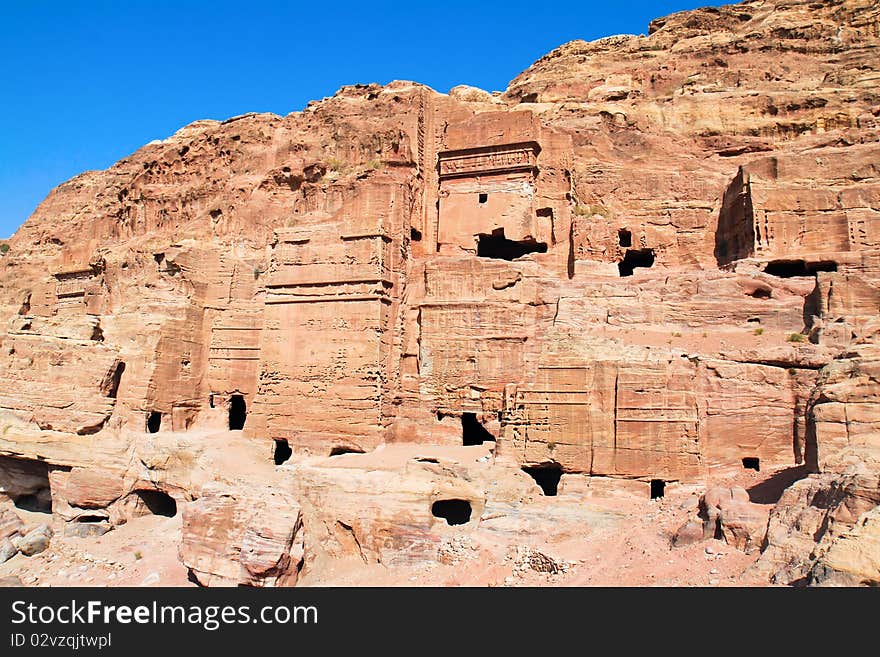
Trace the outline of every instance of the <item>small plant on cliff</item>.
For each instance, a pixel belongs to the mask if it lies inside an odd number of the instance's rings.
[[[605,206],[597,204],[589,205],[582,205],[578,204],[574,209],[574,213],[578,216],[587,216],[600,215],[606,218],[610,218],[611,212]]]
[[[759,336],[763,334],[764,333],[764,329],[762,328],[757,328],[753,331],[754,335]]]
[[[0,254],[4,254],[5,255],[10,249],[10,245],[6,242],[0,242]]]
[[[139,560],[142,559],[142,554],[140,551],[136,551],[135,550],[134,555],[135,560]]]
[[[330,170],[337,172],[343,172],[347,168],[345,163],[341,160],[334,157],[330,157],[327,161],[327,165]]]
[[[800,333],[791,333],[787,338],[788,342],[796,343],[805,342],[805,336]]]

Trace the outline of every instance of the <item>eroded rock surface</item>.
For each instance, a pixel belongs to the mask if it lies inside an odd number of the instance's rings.
[[[22,533],[12,514],[51,513],[53,522],[82,524],[58,536],[111,542],[145,516],[163,516],[180,528],[179,559],[200,584],[449,583],[451,563],[472,583],[515,583],[524,575],[593,583],[589,540],[612,549],[614,532],[647,531],[646,545],[679,545],[678,556],[716,539],[739,551],[737,566],[750,583],[873,583],[880,419],[877,348],[880,319],[880,8],[868,0],[826,2],[754,0],[735,5],[684,12],[653,21],[648,34],[567,43],[536,62],[498,95],[462,85],[444,95],[414,82],[351,86],[290,115],[249,114],[222,121],[198,121],[99,172],[86,172],[56,188],[10,240],[0,276],[0,499],[0,532]],[[702,511],[649,506],[689,490],[704,494]],[[729,499],[712,505],[715,488],[727,490]]]

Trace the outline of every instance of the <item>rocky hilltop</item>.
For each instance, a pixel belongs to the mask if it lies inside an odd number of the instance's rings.
[[[880,8],[874,0],[750,0],[741,4],[679,13],[651,22],[649,34],[570,42],[544,56],[499,94],[458,86],[446,95],[412,82],[350,86],[287,117],[259,113],[192,124],[101,171],[83,173],[54,190],[12,238],[0,262],[0,500],[0,573],[27,584],[196,583],[205,585],[384,584],[880,584]]]

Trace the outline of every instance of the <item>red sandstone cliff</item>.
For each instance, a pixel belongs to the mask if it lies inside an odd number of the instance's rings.
[[[182,509],[181,560],[201,583],[294,584],[298,575],[312,581],[375,581],[432,564],[451,565],[477,573],[473,560],[535,564],[531,551],[564,544],[582,560],[573,543],[638,511],[601,506],[608,495],[687,497],[711,484],[738,485],[744,467],[762,472],[744,499],[700,507],[706,533],[760,556],[747,581],[876,582],[878,403],[877,338],[880,320],[880,8],[870,1],[756,1],[677,14],[652,22],[649,35],[567,43],[538,61],[498,96],[462,86],[445,95],[409,82],[349,87],[288,117],[259,114],[193,124],[100,172],[86,172],[55,189],[10,241],[0,277],[0,306],[5,324],[0,355],[0,495],[52,508],[55,523],[104,520],[112,527],[146,514]],[[668,541],[685,515],[669,510]],[[468,581],[484,583],[505,574],[499,569]],[[818,490],[840,491],[817,504]]]

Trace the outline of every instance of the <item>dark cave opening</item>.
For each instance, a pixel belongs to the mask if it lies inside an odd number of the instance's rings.
[[[432,505],[431,510],[433,517],[442,518],[450,525],[460,525],[468,523],[471,517],[472,509],[470,502],[462,499],[449,499],[435,501]]]
[[[477,419],[475,413],[463,413],[461,418],[463,446],[469,446],[480,445],[487,441],[493,442],[497,440]]]
[[[150,411],[148,414],[146,424],[146,428],[149,433],[156,433],[160,430],[161,424],[162,414],[157,411]]]
[[[160,516],[171,517],[175,517],[177,513],[177,502],[168,494],[158,490],[137,490],[135,494],[151,514]]]
[[[763,271],[767,274],[782,278],[813,276],[818,272],[834,272],[838,270],[837,262],[831,261],[826,261],[808,262],[798,259],[793,260],[775,260],[767,263]]]
[[[556,496],[559,482],[563,473],[562,468],[556,464],[551,465],[532,467],[523,467],[522,470],[533,478],[542,490],[545,496]]]
[[[0,491],[5,491],[5,496],[10,498],[16,508],[26,511],[45,513],[52,513],[52,504],[51,483],[49,477],[50,466],[44,461],[4,456],[0,456]]]
[[[619,246],[624,248],[628,248],[632,246],[632,234],[630,230],[626,229],[618,229],[618,236]]]
[[[744,457],[742,460],[742,464],[744,469],[750,469],[760,473],[760,459],[756,457]]]
[[[664,497],[665,493],[665,489],[666,481],[658,479],[653,479],[650,483],[650,499],[656,499]]]
[[[290,459],[292,455],[292,451],[287,440],[285,439],[274,439],[274,447],[273,460],[275,465],[281,465]]]
[[[228,418],[228,425],[230,430],[242,430],[245,424],[247,412],[246,411],[246,403],[243,395],[235,394],[230,397],[229,413]]]
[[[98,523],[107,521],[109,519],[105,516],[97,515],[88,515],[84,514],[79,516],[75,519],[75,522],[80,523]]]
[[[624,258],[618,265],[619,273],[621,277],[632,276],[636,268],[649,268],[653,266],[655,259],[654,249],[628,249],[625,254]]]
[[[488,194],[486,193],[480,193],[478,196],[478,203],[483,204],[487,203],[488,199]]]
[[[342,446],[336,446],[331,449],[329,457],[344,455],[345,454],[363,454],[364,450],[356,447]]]
[[[547,253],[547,243],[539,242],[532,239],[517,241],[510,240],[505,237],[503,228],[494,229],[491,234],[482,234],[478,235],[477,256],[482,257],[506,260],[510,261],[531,253]]]
[[[48,487],[41,489],[35,493],[31,494],[20,495],[14,498],[13,503],[15,507],[24,511],[43,513],[52,513],[52,501],[50,488]]]

